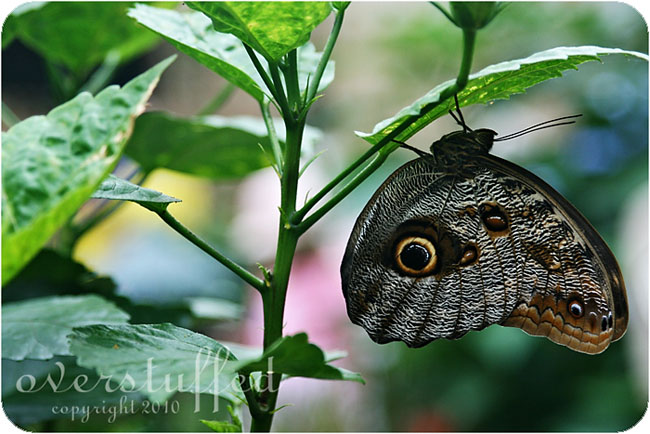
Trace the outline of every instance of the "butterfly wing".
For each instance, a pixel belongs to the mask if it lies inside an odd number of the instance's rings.
[[[578,351],[598,353],[624,333],[627,322],[627,305],[622,277],[613,256],[603,241],[580,213],[548,185],[522,168],[493,156],[473,156],[461,169],[449,170],[437,165],[433,158],[425,157],[409,162],[396,171],[378,190],[359,217],[348,244],[342,266],[342,283],[351,321],[364,327],[373,340],[382,343],[399,339],[414,348],[438,338],[456,338],[494,323],[521,328],[531,334],[542,335]]]

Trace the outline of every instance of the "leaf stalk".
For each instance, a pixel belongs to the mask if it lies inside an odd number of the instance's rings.
[[[164,222],[182,236],[229,269],[247,283],[262,293],[266,292],[264,282],[244,268],[217,250],[195,234],[172,216],[167,210],[157,213]]]

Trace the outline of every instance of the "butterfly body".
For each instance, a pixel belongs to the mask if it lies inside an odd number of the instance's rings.
[[[418,347],[440,338],[457,339],[471,330],[479,330],[492,324],[519,327],[530,334],[543,336],[581,352],[598,353],[624,334],[627,324],[627,303],[622,275],[611,251],[590,224],[570,203],[543,181],[524,169],[489,153],[496,133],[492,130],[458,131],[447,135],[432,145],[431,152],[403,165],[388,178],[371,199],[357,220],[348,244],[341,269],[343,288],[351,321],[365,328],[375,342],[403,341],[410,347]]]

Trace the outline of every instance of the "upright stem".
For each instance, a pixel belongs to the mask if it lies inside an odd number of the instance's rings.
[[[297,60],[297,48],[289,52],[286,57],[287,59],[287,66],[285,76],[285,81],[287,85],[287,93],[290,111],[292,111],[292,115],[299,112],[300,100],[300,95]]]
[[[306,91],[306,101],[309,102],[315,97],[323,74],[325,70],[335,44],[339,35],[342,25],[344,17],[344,9],[342,9],[337,12],[332,30],[329,35],[328,40],[322,54],[314,76],[310,82],[307,90]]]
[[[296,205],[299,171],[299,161],[303,132],[305,125],[304,116],[300,115],[306,107],[297,107],[301,99],[297,82],[297,60],[294,52],[290,53],[283,70],[286,85],[286,94],[277,64],[269,64],[270,77],[264,77],[281,109],[286,128],[286,142],[282,150],[281,197],[278,240],[273,274],[266,277],[268,290],[262,291],[264,322],[264,350],[283,336],[284,309],[289,278],[298,240],[301,235],[345,197],[383,163],[392,150],[390,142],[406,130],[421,117],[466,86],[472,58],[476,32],[464,31],[464,46],[462,62],[456,82],[441,94],[439,100],[422,108],[419,114],[410,117],[365,153],[327,185],[311,200],[297,212]],[[262,378],[260,392],[246,398],[256,400],[252,416],[251,431],[270,431],[277,400],[281,374],[268,371]],[[313,98],[340,28],[340,21],[343,15],[341,11],[337,18],[334,30],[316,74],[305,93]],[[326,203],[306,218],[307,213],[325,196],[373,156],[373,160],[348,182]],[[306,98],[303,103],[309,105],[310,99]],[[258,59],[249,53],[254,62]]]
[[[287,97],[287,93],[285,92],[282,79],[280,73],[279,64],[270,62],[268,64],[273,84],[275,91],[275,97],[276,101],[279,106],[283,116],[286,119],[290,118],[291,115],[291,111]],[[289,91],[292,89],[288,89]]]
[[[275,262],[269,290],[262,292],[264,324],[264,332],[263,345],[265,349],[282,337],[283,318],[287,290],[291,268],[299,236],[298,230],[290,224],[287,217],[295,211],[296,203],[299,172],[299,159],[304,126],[304,122],[298,122],[285,116],[286,131],[286,142],[284,150],[284,162],[281,180],[281,200],[279,224],[279,231]],[[260,402],[260,407],[264,409],[264,413],[252,418],[251,431],[269,431],[272,423],[273,415],[276,404],[281,377],[279,373],[268,372],[263,378],[262,389],[259,396]]]
[[[471,68],[476,38],[476,31],[469,29],[463,29],[463,55],[458,75],[455,83],[456,89],[454,93],[458,92],[466,86]]]

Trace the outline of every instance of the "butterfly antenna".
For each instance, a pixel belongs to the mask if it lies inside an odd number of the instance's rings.
[[[397,140],[393,139],[392,141],[396,143],[400,144],[400,147],[404,148],[416,153],[418,156],[422,157],[430,155],[430,154],[426,152],[412,146],[404,142]]]
[[[582,116],[582,114],[573,115],[565,116],[542,122],[531,126],[517,132],[512,133],[504,136],[495,138],[494,141],[503,141],[513,139],[535,131],[538,131],[547,128],[565,125],[573,124],[577,121],[572,120]]]

